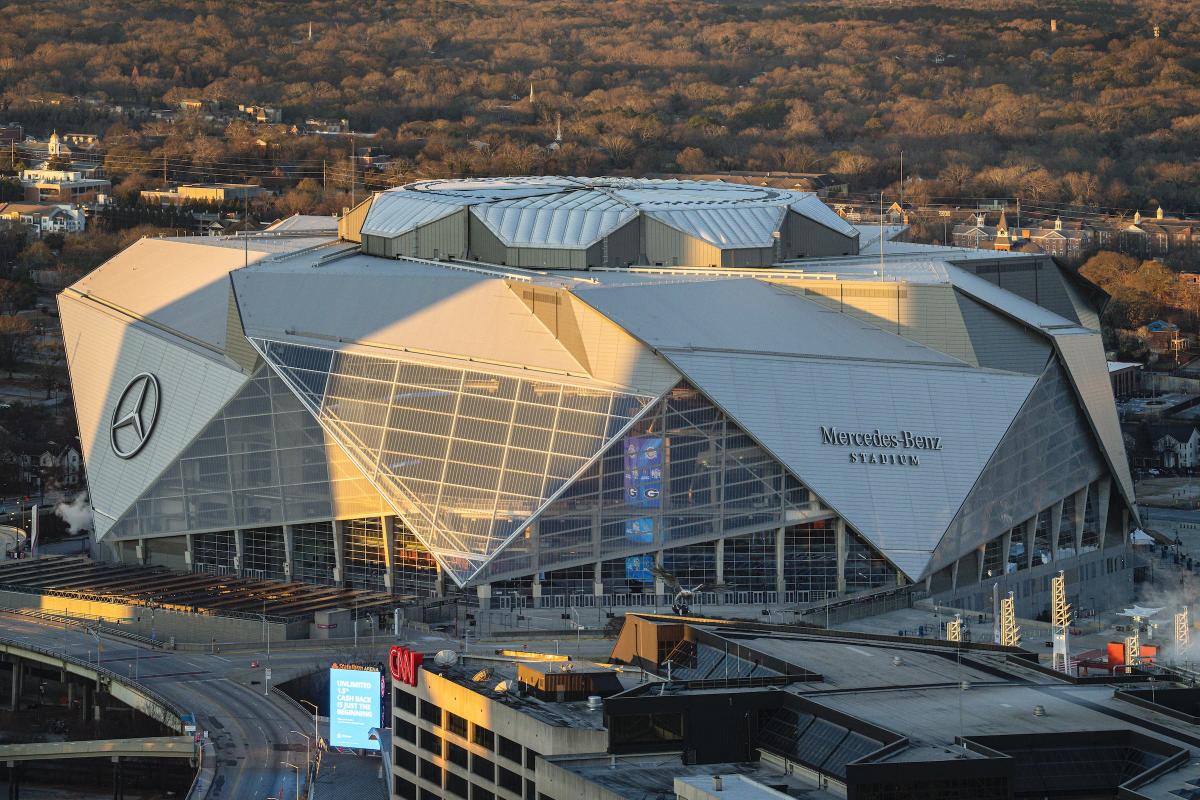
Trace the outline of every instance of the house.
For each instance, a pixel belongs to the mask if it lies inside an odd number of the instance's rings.
[[[12,203],[2,203],[0,207],[0,219],[10,220],[27,226],[34,237],[38,239],[48,233],[80,233],[86,228],[86,218],[82,209],[77,206],[64,204]]]
[[[378,147],[372,146],[362,147],[357,149],[355,159],[358,166],[365,168],[380,167],[390,162],[390,156]]]
[[[1116,249],[1129,254],[1144,257],[1161,256],[1182,250],[1192,250],[1200,248],[1200,222],[1179,218],[1166,217],[1163,207],[1159,207],[1153,219],[1144,218],[1139,211],[1135,212],[1132,222],[1116,226],[1115,235]]]
[[[1200,273],[1181,272],[1178,277],[1183,283],[1195,286],[1200,286]]]
[[[1177,324],[1161,320],[1155,320],[1146,325],[1148,346],[1152,351],[1162,353],[1173,351],[1173,341],[1179,338],[1179,328]]]
[[[22,125],[15,123],[0,123],[0,145],[10,147],[14,144],[20,144],[24,138],[24,130]]]
[[[207,100],[193,98],[188,98],[178,101],[178,108],[182,111],[202,111],[209,108],[210,104]]]
[[[256,122],[266,124],[276,124],[282,122],[282,111],[276,108],[265,106],[243,104],[239,104],[238,109],[245,115]]]
[[[69,132],[62,135],[61,141],[73,148],[79,149],[90,150],[96,148],[100,143],[100,139],[99,134],[78,132]]]
[[[21,178],[26,201],[33,202],[67,203],[78,202],[85,197],[110,194],[112,190],[111,182],[106,179],[85,177],[79,170],[61,170],[37,169],[22,171]]]
[[[1160,457],[1160,462],[1163,467],[1172,468],[1192,469],[1200,465],[1200,430],[1194,424],[1178,423],[1169,423],[1161,425],[1151,425],[1151,434],[1154,450]]]

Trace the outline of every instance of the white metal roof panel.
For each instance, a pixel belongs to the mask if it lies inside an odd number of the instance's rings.
[[[885,361],[924,362],[967,368],[965,363],[920,344],[801,297],[792,292],[752,277],[619,286],[582,286],[573,290],[577,296],[649,346],[659,349],[706,349],[736,352],[754,352]]]
[[[208,246],[179,240],[145,238],[135,243],[76,283],[72,288],[80,293],[100,300],[219,350],[224,349],[230,271],[242,267],[247,260],[256,260],[267,255],[254,240],[238,243],[250,249]]]
[[[361,234],[388,237],[399,236],[421,226],[452,215],[468,202],[447,202],[444,198],[432,199],[423,196],[419,193],[407,191],[386,191],[376,196],[363,223]]]
[[[787,209],[782,206],[735,206],[726,208],[694,208],[653,211],[645,211],[646,215],[686,234],[722,248],[755,247],[772,247],[775,242],[775,234],[779,229]]]
[[[246,335],[280,338],[288,333],[341,344],[358,341],[579,374],[585,370],[501,279],[418,264],[397,274],[396,269],[403,261],[357,256],[336,261],[320,268],[254,268],[234,273],[234,283]]]
[[[921,578],[934,550],[1037,379],[1033,376],[926,365],[897,365],[821,359],[672,350],[662,354],[817,495],[912,580]],[[844,446],[825,443],[822,428],[850,433],[885,434],[901,437],[900,446]],[[914,436],[937,437],[939,449],[902,446],[905,430]],[[916,465],[891,463],[901,456],[918,458]]]
[[[1091,332],[1076,323],[1012,292],[1006,290],[960,267],[946,264],[947,275],[957,288],[983,303],[1026,323],[1034,327],[1045,329],[1076,329],[1080,332]]]
[[[478,205],[471,210],[507,246],[582,248],[588,247],[635,218],[638,214],[635,209],[603,193],[583,191],[576,191],[545,196]]]

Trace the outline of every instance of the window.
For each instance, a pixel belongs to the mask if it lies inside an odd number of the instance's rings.
[[[490,782],[495,782],[495,768],[493,762],[488,759],[478,755],[473,755],[471,768],[474,773]]]
[[[416,800],[417,793],[417,789],[414,783],[398,776],[393,776],[393,795],[404,800]]]
[[[476,744],[481,746],[489,750],[494,750],[495,746],[494,742],[495,736],[491,730],[479,725],[474,725],[472,741]]]
[[[417,703],[415,695],[397,689],[394,693],[394,704],[397,710],[402,710],[412,715],[416,715]]]
[[[452,733],[465,739],[468,732],[467,721],[463,718],[447,710],[446,715],[446,729]]]
[[[541,755],[530,748],[526,748],[525,753],[525,767],[533,770],[536,764],[536,759]]]
[[[468,800],[469,794],[469,783],[466,779],[448,771],[445,775],[445,787],[447,791],[465,800]]]
[[[499,752],[501,756],[519,765],[522,763],[522,749],[520,745],[512,740],[503,736],[499,736]]]
[[[393,761],[397,766],[406,771],[415,774],[417,769],[416,764],[416,756],[413,752],[394,745],[393,752]]]
[[[495,800],[495,796],[494,793],[476,785],[472,785],[472,800]]]
[[[443,800],[440,794],[422,788],[420,791],[420,800]]]
[[[644,713],[642,714],[618,715],[610,716],[610,737],[613,745],[650,744],[660,744],[682,741],[683,735],[682,713]]]
[[[440,767],[422,758],[419,760],[420,768],[420,777],[425,780],[435,784],[441,787],[442,770]]]
[[[437,734],[426,730],[420,730],[420,748],[426,751],[439,756],[442,754],[441,739]]]
[[[393,722],[394,737],[407,742],[415,744],[417,740],[416,726],[412,723],[396,717]]]
[[[522,791],[522,778],[517,774],[503,767],[498,767],[498,779],[496,782],[503,788],[515,794],[520,795]]]
[[[536,793],[536,788],[534,780],[525,779],[525,783],[524,800],[534,800]]]
[[[447,759],[452,763],[466,770],[469,766],[468,757],[468,751],[464,748],[451,742],[447,742]]]
[[[442,724],[441,719],[441,708],[435,704],[428,701],[422,700],[420,706],[420,715],[422,719],[434,725],[440,726]]]

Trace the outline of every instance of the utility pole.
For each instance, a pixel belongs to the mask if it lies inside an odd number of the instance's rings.
[[[350,208],[352,208],[356,205],[355,200],[356,167],[354,141],[353,134],[350,137],[350,178],[351,200]]]

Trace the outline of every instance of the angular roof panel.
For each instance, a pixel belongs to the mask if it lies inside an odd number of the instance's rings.
[[[936,546],[1036,381],[1034,376],[920,365],[899,365],[789,357],[674,350],[663,354],[692,382],[913,581],[921,578]],[[843,444],[836,438],[841,433],[867,438]],[[876,434],[897,439],[882,443]]]
[[[731,278],[620,286],[588,286],[574,288],[574,294],[654,349],[685,349],[798,355],[883,361],[936,363],[951,367],[967,367],[962,361],[799,296],[785,288],[752,278]]]

